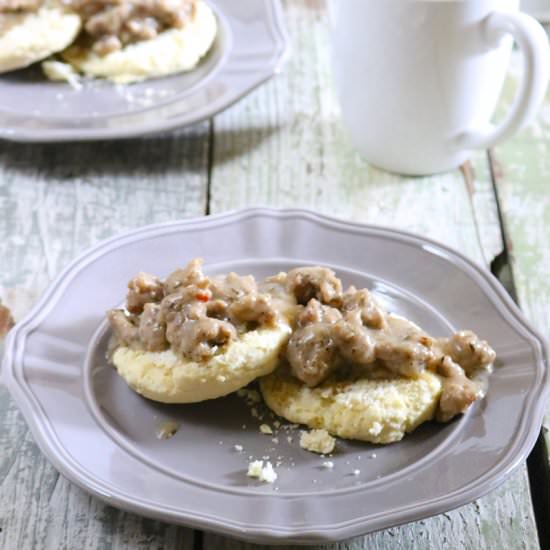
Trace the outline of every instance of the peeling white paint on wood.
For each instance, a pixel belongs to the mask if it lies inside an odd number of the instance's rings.
[[[293,42],[293,57],[282,75],[215,119],[214,161],[211,186],[211,213],[254,205],[311,208],[348,219],[411,230],[455,247],[486,266],[503,248],[486,153],[475,154],[467,177],[459,171],[423,178],[403,178],[380,171],[364,162],[351,146],[342,129],[330,76],[326,19],[323,1],[286,1],[287,22]],[[469,505],[443,515],[334,545],[316,547],[346,550],[394,548],[414,549],[419,548],[539,548],[524,465],[499,489]],[[205,547],[228,550],[261,548],[255,545],[245,545],[223,537],[205,534]]]
[[[546,338],[550,338],[550,169],[550,157],[548,153],[550,146],[550,90],[542,110],[534,121],[510,140],[497,147],[494,153],[494,167],[507,237],[509,241],[511,265],[520,306],[526,315]],[[515,69],[509,76],[500,108],[501,114],[509,108],[514,96],[520,71]],[[544,432],[547,449],[550,450],[550,407],[548,407],[544,421]],[[521,65],[520,55],[515,51],[512,67],[516,69]]]
[[[124,230],[151,223],[204,214],[206,208],[209,129],[207,123],[176,136],[126,142],[42,146],[0,144],[0,255],[2,262],[0,297],[11,309],[17,321],[27,312],[50,280],[80,252],[102,239]],[[192,548],[192,530],[168,525],[117,510],[90,496],[61,477],[42,455],[33,441],[24,421],[4,387],[0,385],[0,550],[63,549],[187,549]]]
[[[458,171],[429,178],[399,178],[369,167],[352,149],[340,126],[338,107],[331,90],[324,5],[320,0],[296,0],[285,4],[294,44],[294,56],[285,74],[215,119],[214,154],[210,210],[214,212],[251,205],[303,206],[351,219],[416,231],[456,247],[485,265],[501,250],[500,231],[485,154],[475,155],[469,179]],[[32,304],[50,279],[80,251],[111,234],[140,225],[205,213],[207,194],[208,126],[202,125],[179,136],[129,142],[45,146],[0,144],[0,209],[9,215],[0,220],[0,256],[3,265],[0,294],[19,320]],[[193,541],[191,531],[146,519],[111,508],[62,479],[41,455],[4,387],[0,391],[0,549],[62,548],[105,549],[139,548],[190,549]],[[538,548],[524,467],[497,490],[474,503],[447,514],[326,547],[347,549],[418,548]],[[204,534],[204,547],[231,550],[258,548],[225,538]],[[522,159],[513,165],[521,173]]]

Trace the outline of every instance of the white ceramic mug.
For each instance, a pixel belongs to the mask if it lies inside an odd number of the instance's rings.
[[[334,73],[344,121],[355,145],[368,161],[390,171],[415,175],[435,173],[457,167],[467,160],[473,149],[491,147],[512,135],[536,113],[544,98],[550,73],[550,54],[547,37],[542,27],[531,17],[518,11],[519,0],[329,0]],[[523,53],[524,68],[516,99],[504,120],[494,127],[490,122],[501,92],[514,39]]]

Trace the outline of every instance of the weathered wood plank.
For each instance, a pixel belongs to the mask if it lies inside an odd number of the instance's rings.
[[[209,134],[208,123],[177,135],[130,142],[40,146],[0,144],[0,257],[2,261],[0,296],[18,320],[26,312],[53,276],[83,249],[117,232],[149,223],[203,214],[206,210]],[[107,506],[63,479],[41,454],[32,439],[23,420],[4,387],[0,387],[0,547],[4,550],[23,549],[109,549],[192,548],[193,531],[145,519]]]
[[[530,125],[509,141],[497,147],[492,155],[493,167],[497,192],[501,207],[510,254],[510,263],[518,301],[522,309],[542,334],[548,338],[550,334],[550,224],[550,195],[548,186],[550,181],[550,91],[538,116]],[[547,544],[550,544],[550,526],[547,521],[550,510],[549,486],[550,474],[550,463],[538,464],[538,475],[543,474],[546,485],[541,491],[545,510],[541,510],[541,525]],[[521,72],[521,61],[519,53],[515,51],[512,62],[512,69],[506,83],[501,108],[502,114],[511,104]],[[546,451],[537,458],[547,461],[550,448],[550,405],[543,421],[543,434]]]
[[[284,74],[214,120],[215,126],[210,211],[216,212],[250,205],[303,206],[350,219],[408,229],[439,240],[464,251],[485,266],[502,250],[498,217],[485,153],[478,154],[464,174],[458,171],[427,178],[400,178],[380,171],[368,165],[354,152],[342,130],[337,106],[331,87],[324,2],[290,1],[286,2],[287,21],[294,41],[292,59]],[[525,469],[524,466],[496,491],[472,504],[433,518],[328,547],[357,550],[365,548],[539,548]],[[230,550],[260,548],[253,545],[244,545],[215,535],[205,535],[205,547]]]
[[[543,334],[548,334],[550,330],[550,281],[548,277],[550,270],[550,245],[548,237],[550,224],[550,194],[548,188],[550,176],[550,92],[539,116],[526,128],[509,141],[497,147],[492,155],[498,195],[504,219],[506,235],[509,240],[510,257],[518,298],[522,308]],[[519,55],[513,57],[513,69],[506,83],[502,107],[503,112],[511,103],[519,75]]]

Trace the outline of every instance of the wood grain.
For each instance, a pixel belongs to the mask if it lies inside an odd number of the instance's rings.
[[[206,210],[209,143],[209,124],[202,125],[176,135],[129,142],[77,144],[48,146],[0,144],[0,257],[2,261],[0,296],[18,319],[27,311],[50,280],[83,249],[117,232],[150,223],[203,214]],[[33,441],[21,416],[4,387],[0,386],[0,544],[1,550],[28,549],[141,549],[162,548],[187,549],[192,547],[193,531],[145,519],[107,506],[66,481],[44,458]]]
[[[27,311],[52,277],[84,248],[116,232],[145,224],[205,213],[207,208],[209,152],[213,158],[209,210],[215,212],[250,205],[303,206],[350,219],[409,229],[455,246],[486,266],[503,247],[486,156],[481,152],[464,170],[429,178],[400,178],[375,170],[359,158],[345,138],[331,87],[324,6],[322,0],[296,0],[285,5],[294,44],[293,59],[285,74],[215,119],[213,148],[210,152],[208,123],[176,135],[132,142],[39,146],[0,145],[0,210],[7,215],[0,218],[1,299],[12,308],[17,320]],[[5,389],[0,385],[0,549],[68,548],[105,549],[192,548],[192,531],[141,518],[106,506],[61,478],[40,454]],[[326,547],[355,550],[370,548],[538,548],[524,467],[497,490],[469,506],[426,520]],[[524,305],[540,323],[548,323],[547,310],[538,301],[549,303],[543,268],[536,261],[549,255],[543,232],[550,222],[542,183],[549,174],[542,158],[547,137],[538,125],[529,136],[519,161],[513,148],[497,150],[497,157],[506,171],[501,183],[509,234],[515,246],[514,267]],[[203,547],[232,550],[259,548],[205,533]],[[532,180],[529,204],[522,197],[524,179]],[[528,214],[533,208],[539,218],[532,226],[541,233],[522,227],[534,223]],[[543,164],[528,176],[522,171],[535,161]],[[534,274],[537,285],[528,284]]]
[[[454,246],[485,266],[503,249],[499,223],[486,154],[480,152],[464,170],[423,178],[402,178],[380,171],[364,162],[352,148],[342,129],[330,75],[327,28],[323,2],[289,1],[285,5],[288,25],[293,41],[293,56],[284,74],[215,119],[215,125],[210,210],[214,212],[254,205],[267,205],[285,207],[307,207],[347,219],[407,229]],[[326,548],[352,549],[377,548],[539,548],[524,466],[496,491],[458,510],[423,521],[384,531]],[[229,550],[261,548],[206,534],[204,547]]]
[[[498,146],[492,154],[497,191],[503,214],[506,234],[509,241],[510,257],[518,299],[523,310],[543,334],[550,336],[550,247],[549,240],[550,214],[550,194],[549,190],[550,166],[550,92],[539,115],[530,125],[508,141]],[[517,51],[513,58],[513,68],[507,81],[499,115],[503,114],[512,102],[521,70],[521,61]],[[550,419],[547,415],[546,426],[550,426]]]
[[[543,106],[535,120],[510,140],[498,146],[492,155],[495,184],[501,207],[505,232],[508,243],[510,265],[518,301],[525,314],[544,337],[550,338],[550,194],[549,190],[550,168],[550,91]],[[532,462],[533,472],[538,478],[533,480],[537,488],[537,503],[541,506],[539,524],[545,545],[550,545],[550,525],[547,518],[550,513],[550,464],[548,460],[550,448],[550,404],[543,422],[542,441]],[[498,115],[502,116],[511,105],[521,73],[521,60],[519,52],[514,52],[511,71],[506,83]]]

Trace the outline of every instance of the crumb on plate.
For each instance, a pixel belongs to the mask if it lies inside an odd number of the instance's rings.
[[[61,61],[51,60],[46,60],[41,63],[41,67],[44,74],[50,81],[60,81],[67,82],[74,90],[80,90],[82,86],[79,73],[70,65]]]
[[[175,435],[179,429],[180,425],[178,422],[168,420],[161,423],[158,428],[156,434],[158,439],[164,440],[169,439]]]
[[[256,460],[249,463],[248,467],[247,476],[259,479],[260,481],[268,483],[273,483],[277,478],[277,474],[273,468],[271,462],[267,461],[264,466],[264,460]]]
[[[300,445],[303,449],[320,454],[329,454],[334,450],[336,441],[325,429],[313,429],[308,432],[306,431],[302,431],[300,439]]]
[[[274,433],[269,425],[264,423],[265,424],[261,424],[259,428],[261,433],[267,435],[271,435]]]

